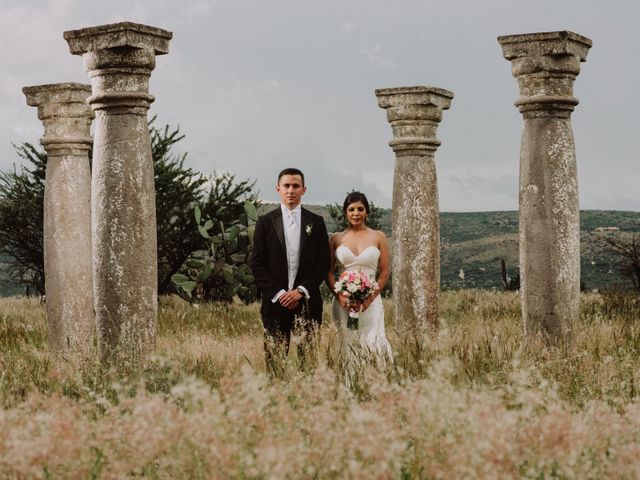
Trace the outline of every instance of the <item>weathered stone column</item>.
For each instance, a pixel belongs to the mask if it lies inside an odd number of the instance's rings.
[[[434,154],[440,143],[436,137],[436,131],[444,110],[450,107],[454,93],[443,89],[421,86],[375,90],[379,106],[387,110],[387,118],[393,129],[393,140],[389,143],[396,155],[394,178],[392,215],[393,240],[392,245],[392,274],[396,323],[401,327],[419,333],[438,326],[438,301],[440,286],[440,239],[438,190]]]
[[[154,97],[148,94],[149,77],[155,66],[155,56],[167,53],[172,33],[153,27],[125,22],[71,31],[63,33],[72,54],[82,55],[85,68],[90,76],[93,95],[88,100],[96,115],[94,138],[92,183],[92,224],[95,309],[101,358],[105,361],[115,356],[135,361],[155,347],[157,307],[157,249],[154,177],[150,140],[146,113]]]
[[[44,124],[44,133],[41,142],[47,154],[44,200],[44,257],[46,302],[49,342],[53,350],[67,354],[85,354],[92,345],[95,332],[91,256],[90,194],[91,178],[88,155],[92,142],[90,131],[93,113],[85,101],[91,92],[90,86],[76,83],[62,83],[27,87],[23,88],[28,105],[37,107],[38,117]]]
[[[512,63],[512,74],[519,82],[520,96],[515,103],[524,117],[520,162],[520,225],[519,229],[521,296],[524,327],[527,334],[541,333],[547,340],[556,343],[570,340],[572,325],[580,316],[579,296],[580,288],[580,236],[577,174],[574,144],[570,116],[578,101],[573,95],[573,84],[592,44],[591,40],[571,32],[562,31],[498,37],[504,57]]]

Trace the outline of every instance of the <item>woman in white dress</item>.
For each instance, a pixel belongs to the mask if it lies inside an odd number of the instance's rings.
[[[343,205],[343,212],[349,226],[345,231],[334,233],[330,238],[330,249],[331,267],[328,275],[327,282],[334,296],[332,312],[339,331],[342,361],[348,363],[353,359],[373,355],[375,360],[388,361],[392,359],[391,348],[385,333],[383,304],[380,295],[389,277],[389,250],[386,235],[381,231],[374,230],[366,226],[366,218],[370,211],[369,203],[365,195],[359,192],[352,192],[346,198]],[[347,307],[347,297],[334,291],[336,268],[338,277],[343,271],[359,270],[376,279],[378,286],[372,295],[365,300],[358,315],[358,329],[347,328],[349,313]]]

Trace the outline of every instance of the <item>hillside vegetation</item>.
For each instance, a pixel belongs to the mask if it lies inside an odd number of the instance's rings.
[[[518,256],[518,212],[513,211],[457,213],[442,212],[440,216],[442,245],[441,266],[442,288],[502,288],[500,260],[505,260],[510,276],[517,276]],[[613,268],[611,258],[603,247],[603,238],[607,235],[629,235],[634,232],[640,232],[640,212],[586,210],[581,212],[581,265],[583,289],[603,289],[625,284],[625,279],[621,278]],[[24,292],[24,288],[12,284],[0,257],[0,297]],[[309,209],[324,216],[329,231],[335,230],[335,225],[329,214],[327,206],[307,205]],[[382,209],[381,223],[386,234],[391,235],[391,209]],[[618,227],[621,232],[615,233],[594,231],[600,227]],[[262,206],[262,212],[274,208],[275,203]],[[464,282],[459,276],[460,270],[464,270]]]
[[[463,213],[441,212],[440,216],[441,228],[441,282],[443,288],[502,288],[500,262],[504,258],[510,276],[518,275],[518,211],[496,211],[494,212],[467,212]],[[611,258],[604,247],[603,237],[610,235],[628,235],[634,232],[640,232],[640,212],[593,210],[585,210],[580,212],[581,234],[581,268],[583,288],[588,290],[603,289],[625,284],[625,280],[618,275],[613,268]],[[335,228],[326,208],[312,205],[307,207],[324,216],[329,230]],[[391,209],[384,209],[382,217],[383,229],[388,236],[391,231]],[[618,227],[621,232],[595,232],[598,227]],[[460,277],[460,270],[464,270],[464,281]]]

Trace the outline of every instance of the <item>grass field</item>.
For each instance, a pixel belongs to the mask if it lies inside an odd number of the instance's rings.
[[[336,332],[327,316],[323,325],[319,368],[302,372],[293,353],[278,380],[266,376],[257,306],[202,305],[196,308],[173,298],[161,299],[157,355],[140,371],[123,367],[104,370],[91,360],[72,362],[52,357],[47,351],[44,309],[37,301],[13,298],[0,300],[0,478],[531,478],[640,478],[640,302],[637,296],[618,293],[584,295],[582,320],[575,330],[575,345],[568,351],[547,350],[535,339],[523,339],[517,294],[471,290],[443,293],[440,332],[420,349],[394,332],[390,304],[386,304],[388,332],[394,351],[394,365],[384,371],[365,367],[349,389],[345,386],[336,363]]]

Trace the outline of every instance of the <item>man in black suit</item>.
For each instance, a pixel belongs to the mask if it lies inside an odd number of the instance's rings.
[[[301,199],[306,191],[303,172],[294,168],[288,168],[279,173],[276,189],[281,199],[281,205],[272,211],[259,217],[256,226],[250,264],[256,283],[262,294],[261,314],[265,333],[265,356],[268,369],[274,370],[274,357],[278,355],[284,358],[288,352],[291,334],[296,317],[302,317],[305,340],[301,346],[301,353],[313,349],[314,334],[321,322],[323,302],[319,288],[326,277],[330,266],[328,237],[323,218],[301,207]]]

